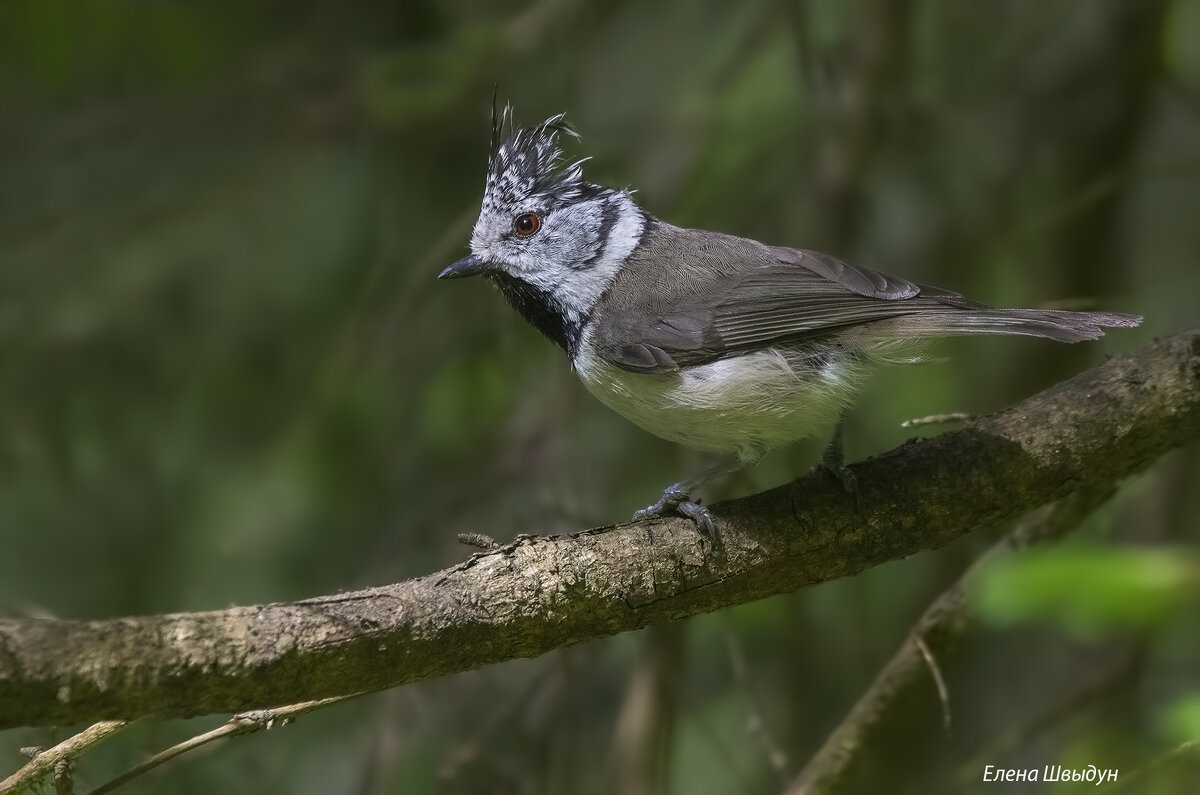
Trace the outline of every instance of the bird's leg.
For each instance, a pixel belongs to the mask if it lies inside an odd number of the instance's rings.
[[[660,498],[656,503],[636,512],[633,516],[634,522],[676,514],[690,518],[705,535],[714,541],[716,537],[715,527],[711,511],[690,499],[690,495],[706,483],[716,478],[740,469],[745,463],[746,456],[730,455],[714,466],[706,470],[697,477],[679,482],[667,487]]]
[[[823,454],[818,468],[826,472],[839,481],[847,492],[853,494],[857,502],[859,496],[857,480],[855,475],[844,463],[843,438],[843,429],[845,421],[844,411],[839,417],[831,439]]]

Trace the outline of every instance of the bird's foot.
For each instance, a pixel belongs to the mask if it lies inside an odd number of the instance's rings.
[[[859,489],[856,475],[850,468],[841,463],[831,463],[823,461],[818,465],[818,469],[825,472],[839,482],[847,493],[854,495],[857,501],[859,494]]]
[[[840,423],[831,442],[824,452],[821,461],[818,465],[818,469],[827,473],[841,484],[845,491],[854,496],[856,508],[861,508],[860,492],[856,475],[845,465],[841,440],[841,426]]]
[[[690,500],[690,496],[683,484],[674,484],[666,489],[656,503],[636,512],[633,516],[633,521],[640,521],[672,515],[681,515],[691,519],[700,531],[711,540],[716,538],[715,524],[711,512],[697,502]]]

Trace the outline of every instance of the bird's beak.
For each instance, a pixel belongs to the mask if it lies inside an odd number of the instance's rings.
[[[472,254],[454,263],[441,272],[438,277],[439,279],[452,278],[459,278],[477,275],[494,270],[494,266],[476,255]]]

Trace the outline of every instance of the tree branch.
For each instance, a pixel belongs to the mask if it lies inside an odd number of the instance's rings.
[[[542,538],[524,536],[445,571],[393,585],[299,601],[196,613],[95,621],[0,619],[0,727],[242,711],[384,688],[519,657],[535,656],[561,646],[742,603],[857,572],[880,563],[943,545],[974,528],[1010,519],[1092,484],[1112,482],[1141,470],[1169,449],[1200,435],[1200,329],[1163,340],[1135,354],[1119,357],[995,415],[934,438],[915,441],[852,467],[860,485],[861,508],[829,477],[817,473],[760,494],[713,507],[722,543],[714,550],[686,520],[662,520]]]
[[[104,795],[117,789],[132,780],[184,754],[216,741],[273,728],[277,723],[281,726],[286,725],[305,713],[324,708],[356,697],[359,693],[280,707],[275,709],[256,711],[235,715],[223,725],[165,749],[91,791],[88,795]],[[7,792],[0,783],[0,792]]]
[[[69,764],[77,757],[94,745],[121,731],[128,724],[124,721],[101,721],[51,748],[36,751],[29,762],[17,771],[0,782],[0,793],[18,792],[25,788],[30,787],[38,780],[55,772],[59,765],[65,763]]]

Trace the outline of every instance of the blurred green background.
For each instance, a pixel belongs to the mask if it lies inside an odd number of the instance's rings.
[[[3,0],[0,4],[0,612],[85,619],[285,600],[421,575],[466,557],[456,532],[549,533],[621,520],[704,460],[642,433],[588,397],[555,350],[481,282],[437,283],[438,270],[464,254],[483,188],[492,86],[526,124],[564,110],[582,133],[590,180],[635,188],[644,208],[673,222],[818,249],[1000,305],[1090,305],[1145,314],[1144,326],[1083,347],[1023,339],[958,340],[934,349],[950,363],[879,371],[846,428],[851,461],[903,443],[902,420],[943,411],[992,412],[1117,352],[1196,324],[1200,309],[1200,3],[1183,0],[952,2],[920,0],[689,2],[139,2],[132,0]],[[775,792],[798,771],[907,634],[914,620],[1005,528],[844,580],[682,623],[367,697],[189,759],[127,787],[128,792]],[[1174,744],[1200,736],[1200,643],[1193,550],[1200,534],[1200,452],[1194,444],[1161,460],[1035,570],[1002,572],[982,605],[999,620],[945,663],[954,724],[947,735],[932,684],[905,708],[851,791],[1010,792],[981,782],[983,766],[1095,765],[1127,773]],[[153,751],[222,722],[220,718],[144,723],[82,759],[78,787],[96,786]],[[717,499],[777,485],[811,468],[825,439],[780,452],[707,496]],[[22,762],[17,749],[68,737],[66,728],[0,732],[0,778]],[[1145,611],[1105,611],[1105,593],[1149,602]],[[1125,574],[1127,554],[1149,567],[1144,581]],[[1062,616],[1083,608],[1086,631]]]

